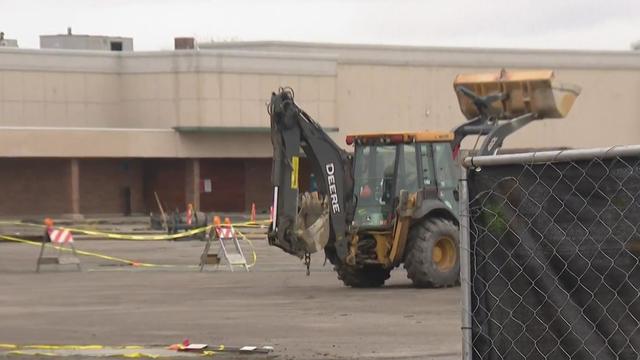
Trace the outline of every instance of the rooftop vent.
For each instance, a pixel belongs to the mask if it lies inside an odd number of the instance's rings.
[[[13,39],[6,39],[5,36],[4,32],[0,32],[0,47],[10,47],[17,48],[18,46],[17,40]]]
[[[196,47],[196,42],[194,38],[192,37],[177,37],[175,38],[174,39],[174,49],[176,50],[195,49]]]

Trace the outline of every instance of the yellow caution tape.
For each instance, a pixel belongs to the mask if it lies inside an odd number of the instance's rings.
[[[158,264],[139,262],[135,261],[111,256],[99,253],[80,250],[76,250],[76,253],[81,255],[99,258],[116,262],[124,263],[132,266],[154,268],[152,267],[161,268],[199,268],[199,265],[185,265],[163,264]],[[43,243],[4,235],[0,235],[0,239],[26,244],[37,246],[42,246]],[[257,254],[252,242],[245,236],[241,232],[237,231],[240,236],[248,243],[251,249],[252,257],[252,263],[246,265],[250,268],[254,266],[257,262]],[[56,246],[49,243],[44,244],[57,250],[72,252],[73,250],[69,248]],[[3,349],[3,346],[8,346],[12,344],[0,344],[0,349]]]
[[[189,268],[196,268],[199,266],[193,265],[179,265],[157,264],[139,262],[106,255],[98,253],[91,252],[79,250],[76,250],[76,253],[81,255],[95,257],[117,262],[125,263],[129,265],[141,267],[149,267],[172,268],[186,267]],[[1,235],[0,239],[38,246],[42,246],[42,243],[8,236]],[[55,246],[48,243],[45,245],[55,249],[63,251],[72,252],[73,250],[69,248]]]
[[[123,353],[110,354],[106,355],[100,354],[95,354],[95,356],[100,357],[132,358],[147,358],[151,359],[166,358],[174,358],[177,356],[163,356],[154,354],[139,352],[128,353]],[[67,356],[74,355],[87,357],[91,355],[86,353],[79,354],[75,354],[47,352],[34,352],[22,351],[17,350],[5,353],[8,355],[14,355],[42,356],[49,356],[54,357]],[[203,356],[212,356],[216,353],[208,351],[202,353]]]
[[[132,353],[116,354],[110,355],[110,357],[119,357],[121,356],[125,358],[150,358],[155,359],[161,357],[158,355],[150,354],[138,352],[134,352],[136,353]]]
[[[80,229],[74,228],[63,228],[71,231],[72,232],[80,233],[88,235],[104,237],[111,239],[126,240],[134,240],[143,241],[156,240],[154,241],[163,240],[173,240],[192,236],[204,232],[213,227],[213,225],[209,225],[207,226],[179,233],[174,234],[162,235],[139,235],[127,234],[111,233],[89,230]]]
[[[18,221],[0,221],[0,225],[19,225],[23,226],[40,227],[44,227],[44,225],[26,222]]]
[[[8,355],[50,356],[93,356],[89,351],[102,350],[143,350],[145,347],[137,345],[114,346],[94,345],[25,345],[21,346],[14,344],[0,344],[0,349],[6,349],[13,350],[3,354]],[[165,356],[153,354],[146,352],[134,351],[136,352],[119,352],[110,354],[98,353],[94,356],[105,357],[130,358],[148,358],[152,359],[161,358],[174,358],[174,355]],[[201,353],[202,356],[212,356],[216,354],[215,351],[206,350]],[[82,351],[84,353],[74,354],[69,354],[68,351]],[[66,351],[65,353],[54,352],[59,350]],[[154,350],[146,348],[148,352]],[[220,349],[224,349],[223,345]]]
[[[237,230],[236,229],[237,234],[241,236],[242,239],[246,241],[249,245],[251,249],[252,257],[252,262],[251,264],[247,264],[247,267],[251,268],[252,267],[257,263],[257,254],[255,250],[255,248],[253,244],[244,234]]]
[[[22,355],[41,356],[57,356],[59,355],[55,353],[35,352],[15,351],[11,351],[6,353],[8,355]]]
[[[114,349],[126,349],[131,350],[144,349],[144,346],[138,345],[104,346],[106,345],[60,345],[42,344],[28,345],[6,344],[0,344],[0,349],[18,349],[41,350],[100,350],[109,348]]]
[[[59,227],[62,229],[66,229],[72,232],[95,236],[99,236],[112,239],[129,240],[172,240],[191,236],[206,231],[214,226],[212,225],[202,227],[174,234],[158,235],[137,235],[131,234],[111,233],[92,230],[88,230],[79,228],[63,227]],[[23,226],[44,228],[44,225],[18,222],[0,222],[0,225],[6,225]]]
[[[156,241],[173,240],[192,236],[209,230],[215,227],[215,225],[208,225],[203,227],[198,228],[187,231],[174,234],[158,235],[140,235],[117,233],[112,233],[68,227],[60,227],[61,229],[65,229],[77,233],[81,233],[87,235],[103,237],[111,239],[122,240],[149,241]],[[248,228],[257,227],[262,228],[267,222],[257,222],[248,222],[233,224],[232,227]],[[0,225],[7,225],[24,226],[44,228],[44,225],[29,223],[0,221]],[[229,226],[222,223],[222,227]]]
[[[105,348],[101,345],[26,345],[21,348],[24,349],[47,350],[100,350]]]

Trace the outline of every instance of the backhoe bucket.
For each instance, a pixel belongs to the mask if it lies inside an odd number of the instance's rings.
[[[312,193],[305,193],[301,195],[300,204],[300,209],[296,223],[296,234],[298,238],[303,240],[308,253],[312,253],[323,250],[329,239],[330,230],[328,205],[326,197],[322,199],[316,191]]]
[[[491,104],[489,112],[496,115],[498,119],[511,119],[529,113],[535,113],[536,119],[549,118],[564,118],[569,113],[576,98],[582,89],[577,85],[561,84],[554,81],[554,73],[550,70],[522,71],[507,71],[503,70],[496,73],[472,74],[462,74],[457,76],[454,82],[454,89],[462,86],[472,91],[480,97],[500,93],[505,94],[504,98]],[[480,115],[478,109],[470,98],[457,91],[457,96],[461,110],[467,119],[472,119]]]

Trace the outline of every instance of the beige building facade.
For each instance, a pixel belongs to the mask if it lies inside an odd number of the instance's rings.
[[[68,50],[0,48],[0,193],[10,192],[0,204],[0,216],[59,214],[145,213],[156,209],[154,191],[169,208],[184,209],[189,202],[206,211],[245,211],[255,202],[260,211],[268,209],[270,193],[270,158],[272,152],[266,108],[271,92],[284,85],[294,88],[297,102],[342,144],[346,134],[359,132],[449,129],[463,121],[452,86],[456,73],[497,71],[501,68],[516,69],[551,68],[560,81],[579,84],[583,90],[568,118],[534,123],[507,140],[507,147],[585,147],[640,143],[640,52],[544,51],[434,48],[265,42],[200,44],[200,49],[150,52],[99,52]]]

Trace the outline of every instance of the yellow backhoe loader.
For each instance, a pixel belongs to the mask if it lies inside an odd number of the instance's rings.
[[[467,136],[476,135],[484,138],[476,153],[483,155],[495,154],[507,136],[533,121],[552,118],[562,118],[567,115],[580,91],[580,87],[556,83],[552,70],[507,72],[503,70],[497,73],[460,75],[453,81],[461,110],[467,121],[450,131],[401,132],[351,135],[346,138],[346,144],[353,147],[353,152],[348,152],[336,144],[310,116],[295,103],[293,89],[282,89],[273,94],[269,106],[273,152],[272,178],[274,218],[268,233],[269,243],[290,253],[309,260],[308,254],[323,250],[344,284],[355,287],[374,287],[383,285],[394,267],[403,264],[416,287],[443,287],[455,285],[459,278],[457,157],[462,140]],[[299,194],[298,175],[301,148],[310,163],[318,183],[318,192]]]

